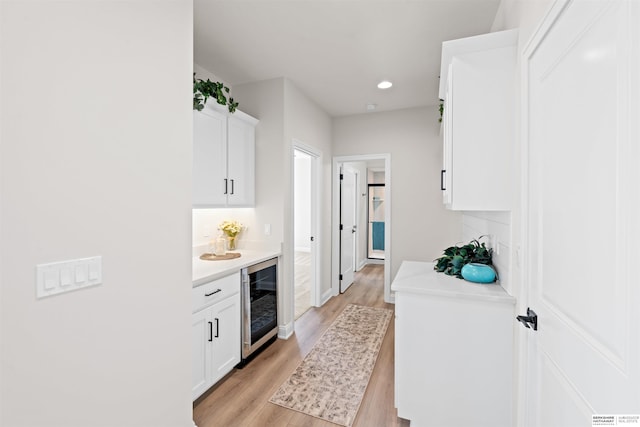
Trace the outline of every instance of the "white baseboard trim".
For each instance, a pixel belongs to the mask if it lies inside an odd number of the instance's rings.
[[[287,339],[292,336],[294,331],[294,327],[293,322],[291,322],[283,326],[279,326],[278,331],[278,338],[283,339]]]
[[[321,302],[320,306],[324,305],[333,295],[333,290],[331,289],[326,290],[321,297]]]
[[[367,263],[367,261],[366,259],[362,259],[358,264],[356,271],[360,271]]]
[[[383,259],[375,259],[369,258],[371,259],[367,259],[366,264],[384,264],[385,262],[385,260]]]

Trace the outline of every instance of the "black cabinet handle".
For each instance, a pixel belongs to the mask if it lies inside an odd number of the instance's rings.
[[[218,338],[219,336],[219,319],[217,318],[215,318],[216,324],[216,332],[215,337]]]
[[[209,321],[208,323],[209,325],[209,337],[208,341],[211,342],[212,342],[213,334],[213,328],[212,330],[213,325],[212,322]]]
[[[225,184],[225,189],[224,193],[225,195],[228,194],[228,179],[225,178],[224,180]]]
[[[229,180],[231,181],[231,193],[233,196],[234,192],[234,179]]]
[[[205,296],[208,297],[218,293],[222,291],[221,289],[218,289],[210,293],[206,293]]]
[[[441,170],[441,190],[443,191],[447,190],[446,189],[444,185],[444,175],[446,171],[447,170]]]

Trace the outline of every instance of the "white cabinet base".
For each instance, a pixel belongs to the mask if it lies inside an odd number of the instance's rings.
[[[466,427],[507,427],[512,425],[512,388],[514,301],[499,285],[476,285],[435,272],[432,263],[405,263],[401,267],[392,287],[396,291],[395,352],[396,382],[396,404],[399,417],[411,420],[411,426]]]

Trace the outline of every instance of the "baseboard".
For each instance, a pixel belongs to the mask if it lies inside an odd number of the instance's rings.
[[[364,259],[360,261],[357,267],[357,271],[361,270],[367,263],[367,261],[368,260]]]
[[[278,338],[283,339],[287,339],[292,336],[292,335],[294,331],[293,323],[291,322],[283,326],[279,326],[278,331]]]
[[[321,297],[320,306],[324,305],[333,295],[333,290],[331,289],[329,289],[323,293]]]
[[[376,259],[370,258],[366,260],[366,264],[384,264],[385,262],[385,260],[383,259]]]

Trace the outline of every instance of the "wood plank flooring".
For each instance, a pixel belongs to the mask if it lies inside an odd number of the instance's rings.
[[[368,265],[356,274],[354,284],[343,294],[333,298],[320,308],[311,308],[296,321],[294,335],[287,340],[278,340],[262,352],[242,370],[235,370],[194,403],[194,421],[198,427],[225,427],[229,426],[250,427],[336,427],[334,424],[269,403],[268,399],[295,369],[328,327],[349,303],[394,309],[394,305],[385,303],[383,297],[383,265]],[[409,427],[409,421],[398,418],[394,403],[394,319],[392,318],[354,425],[356,427]]]

